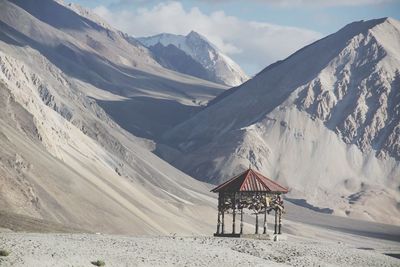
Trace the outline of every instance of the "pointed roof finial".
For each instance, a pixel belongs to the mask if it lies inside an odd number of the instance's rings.
[[[249,163],[249,170],[251,170],[251,163]]]

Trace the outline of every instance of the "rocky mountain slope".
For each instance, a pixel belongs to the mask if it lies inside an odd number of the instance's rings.
[[[351,23],[339,31],[298,51],[286,59],[271,65],[259,73],[256,77],[237,88],[229,90],[218,97],[204,110],[166,134],[165,142],[175,147],[174,155],[166,151],[158,152],[175,165],[198,179],[217,183],[245,168],[251,163],[254,167],[289,187],[291,191],[289,197],[299,199],[306,199],[311,205],[332,209],[335,214],[391,223],[400,223],[400,86],[400,22],[390,18],[374,20]]]
[[[191,233],[200,232],[210,228],[214,212],[214,200],[209,192],[209,186],[195,180],[174,168],[150,152],[154,147],[154,142],[134,136],[121,128],[97,103],[107,107],[110,103],[117,102],[124,107],[124,101],[135,101],[143,106],[149,102],[140,102],[144,97],[153,100],[153,106],[159,101],[170,101],[183,106],[198,106],[200,102],[206,101],[225,88],[220,86],[164,69],[151,57],[151,53],[139,43],[135,44],[124,35],[95,20],[80,15],[71,8],[50,0],[32,1],[2,1],[0,7],[0,210],[97,232],[143,234],[167,234],[172,232]],[[199,213],[206,214],[202,220],[195,219]],[[154,114],[143,113],[140,118],[145,121],[146,117]],[[164,127],[171,127],[166,118]],[[134,108],[129,112],[138,112]]]
[[[5,0],[2,15],[2,30],[9,35],[14,35],[18,41],[30,46],[41,53],[66,74],[78,80],[94,90],[86,89],[85,94],[96,99],[107,112],[124,128],[137,135],[154,139],[162,132],[187,118],[211,99],[223,91],[226,87],[208,82],[163,68],[154,59],[150,51],[132,38],[108,26],[98,18],[94,21],[89,19],[93,16],[83,17],[73,11],[78,7],[65,6],[57,2],[46,0],[36,2],[28,1],[13,1],[11,6]],[[79,8],[80,13],[84,14],[91,13],[83,8]],[[117,116],[128,111],[132,116]],[[171,114],[167,117],[159,116],[163,114]]]
[[[244,72],[232,59],[222,53],[211,43],[207,39],[196,32],[192,31],[187,36],[168,34],[165,33],[153,36],[138,38],[138,40],[146,46],[153,50],[155,54],[162,58],[162,54],[157,50],[151,48],[159,44],[165,47],[172,45],[181,50],[191,57],[196,61],[201,64],[208,74],[208,80],[230,86],[237,86],[248,80],[248,76]],[[191,75],[204,78],[198,74],[198,69],[193,70],[189,69]],[[174,61],[176,65],[181,59],[181,57],[176,57]],[[172,66],[172,70],[176,67]]]

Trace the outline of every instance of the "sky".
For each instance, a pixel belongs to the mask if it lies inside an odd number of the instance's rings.
[[[385,17],[391,17],[400,20],[400,0],[187,0],[183,1],[155,0],[66,0],[66,2],[74,2],[91,9],[114,27],[133,36],[139,37],[153,35],[164,32],[185,35],[192,30],[199,32],[240,65],[248,75],[254,75],[270,64],[285,58],[300,48],[336,31],[350,22]]]

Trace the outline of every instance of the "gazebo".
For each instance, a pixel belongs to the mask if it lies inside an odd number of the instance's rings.
[[[267,231],[267,216],[271,211],[275,211],[275,217],[274,234],[281,234],[281,220],[284,207],[281,195],[287,193],[287,189],[261,174],[250,167],[248,170],[232,178],[211,190],[211,192],[218,193],[218,215],[217,230],[214,236],[227,237],[234,237],[251,236],[243,233],[243,208],[254,212],[256,218],[255,227],[255,234],[250,234],[258,238],[268,238]],[[232,213],[232,233],[225,233],[225,223],[224,218],[225,213]],[[240,231],[236,234],[236,215],[240,211]],[[259,215],[263,215],[263,231],[261,235],[259,229],[258,219]]]

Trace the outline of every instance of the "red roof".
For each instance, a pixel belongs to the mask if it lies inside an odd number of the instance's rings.
[[[283,193],[287,193],[289,189],[287,189],[268,178],[256,171],[250,168],[244,172],[223,183],[210,191],[215,192],[262,192]]]

